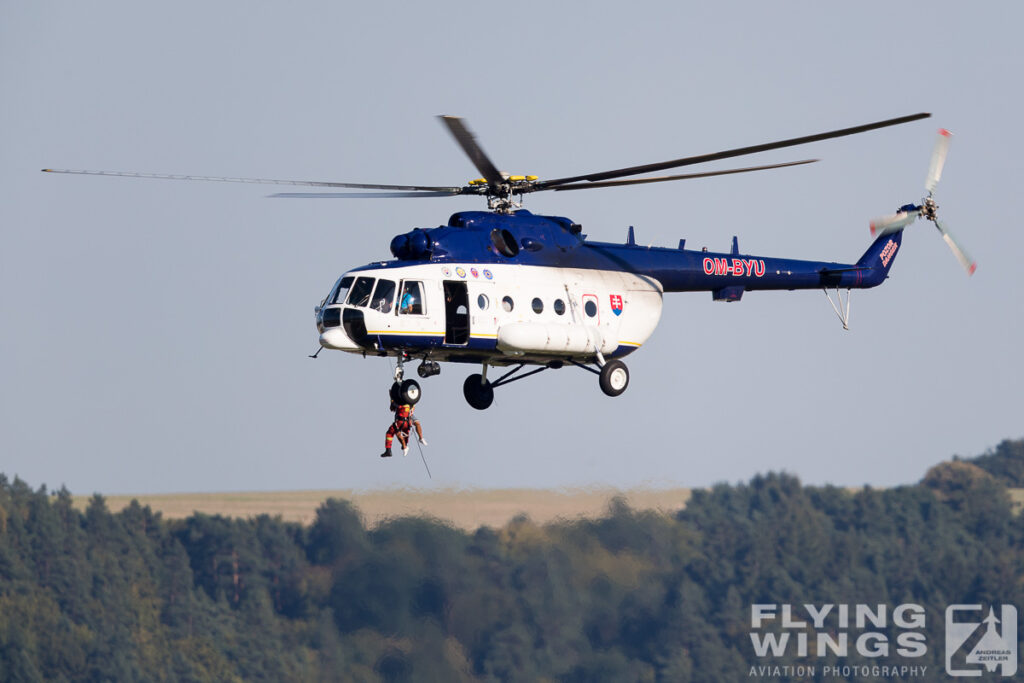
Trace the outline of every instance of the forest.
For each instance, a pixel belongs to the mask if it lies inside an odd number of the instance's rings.
[[[169,521],[136,503],[114,515],[98,495],[80,512],[67,490],[49,491],[0,475],[0,681],[731,681],[756,679],[751,668],[767,664],[780,667],[770,680],[839,680],[822,673],[823,665],[876,663],[859,652],[799,656],[794,649],[765,661],[751,646],[751,609],[754,604],[914,604],[924,607],[927,651],[908,662],[929,672],[916,680],[943,680],[944,609],[952,603],[1024,604],[1024,517],[1015,513],[1009,489],[1024,487],[1024,441],[1006,441],[980,457],[947,461],[932,467],[918,484],[886,489],[805,486],[792,474],[772,473],[695,492],[684,510],[673,516],[631,508],[614,498],[603,517],[539,525],[522,515],[502,527],[465,532],[431,518],[395,518],[368,529],[355,506],[344,500],[327,499],[309,527],[262,516],[244,520],[198,514]],[[843,680],[903,680],[900,676],[859,669]],[[817,664],[816,674],[789,675],[782,666]]]

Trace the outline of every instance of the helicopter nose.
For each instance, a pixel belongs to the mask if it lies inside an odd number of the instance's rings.
[[[345,332],[343,328],[336,327],[326,329],[319,337],[320,345],[326,348],[335,350],[356,351],[362,348],[355,344]]]

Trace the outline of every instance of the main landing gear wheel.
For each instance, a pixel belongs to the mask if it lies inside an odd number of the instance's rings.
[[[490,382],[482,379],[482,375],[478,373],[468,376],[464,382],[463,389],[464,395],[470,406],[478,410],[485,410],[492,404],[494,396],[494,391]]]
[[[421,390],[418,383],[412,379],[400,382],[394,382],[390,390],[390,398],[397,403],[402,404],[414,405],[421,399]]]
[[[618,396],[624,392],[628,386],[629,380],[629,373],[626,365],[622,361],[616,360],[612,360],[605,363],[601,368],[599,376],[600,387],[605,394],[612,397]]]

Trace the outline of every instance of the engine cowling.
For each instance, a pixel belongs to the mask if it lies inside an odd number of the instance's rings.
[[[408,233],[398,235],[393,238],[390,247],[392,254],[400,260],[424,260],[429,259],[432,251],[432,241],[426,230],[420,228],[416,228]]]

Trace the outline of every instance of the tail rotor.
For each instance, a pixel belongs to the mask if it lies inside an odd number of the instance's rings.
[[[925,185],[927,195],[920,205],[910,204],[904,205],[894,214],[877,218],[871,221],[870,226],[872,235],[883,235],[903,229],[920,217],[933,222],[954,255],[970,276],[976,269],[976,263],[937,217],[938,204],[933,200],[933,194],[940,179],[948,152],[952,135],[947,129],[940,129],[933,151]]]
[[[968,275],[972,275],[976,269],[976,263],[959,244],[950,233],[938,219],[933,219],[936,227],[942,235],[943,240],[947,243],[954,255],[967,272]]]

